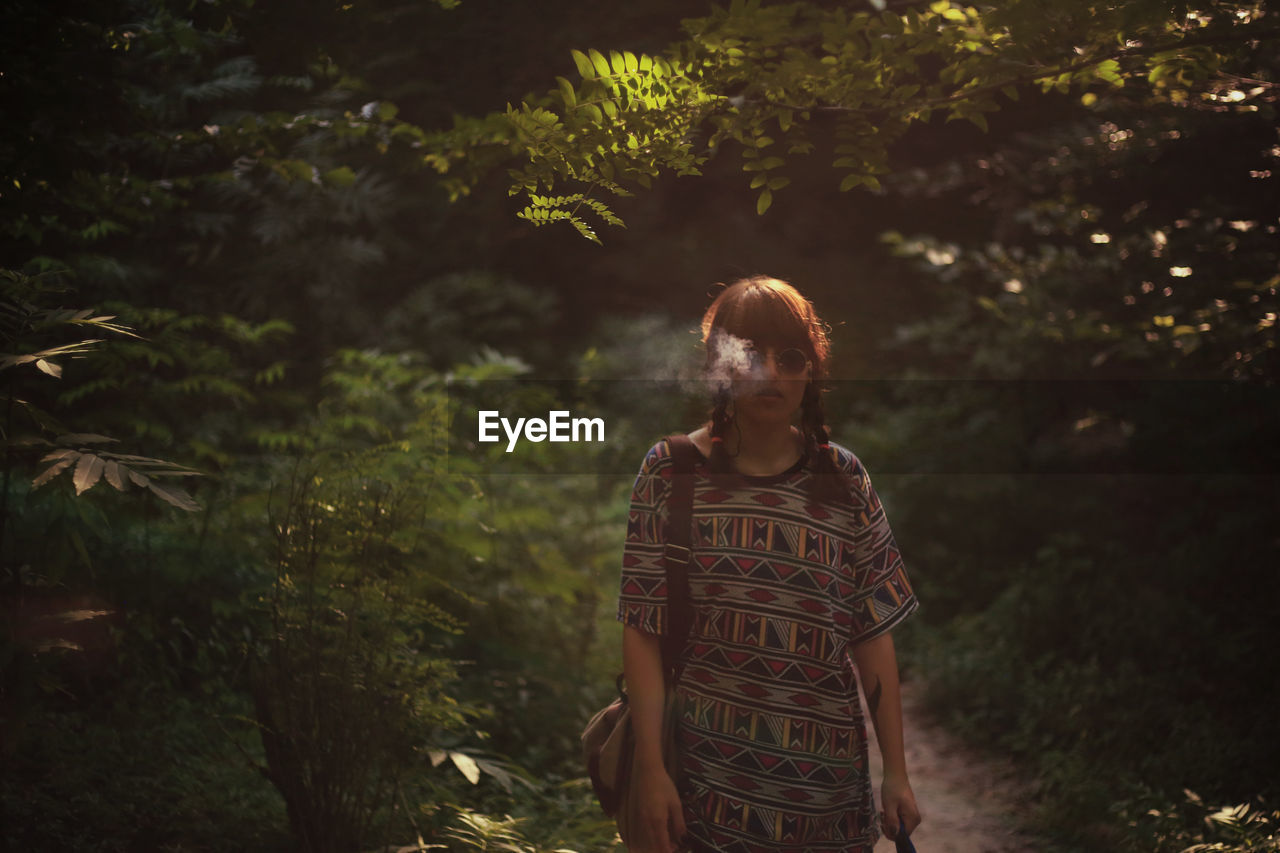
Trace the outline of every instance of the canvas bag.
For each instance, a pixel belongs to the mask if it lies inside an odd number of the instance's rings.
[[[664,557],[668,595],[669,629],[662,639],[662,657],[665,680],[665,699],[662,717],[662,751],[663,763],[672,779],[678,783],[679,773],[676,735],[680,714],[676,688],[679,676],[678,661],[688,633],[692,615],[688,586],[694,469],[697,452],[687,435],[675,435],[668,439],[675,465],[668,514]],[[622,675],[617,680],[619,696],[592,717],[581,735],[584,759],[596,795],[605,814],[615,818],[622,841],[628,845],[633,831],[638,824],[638,807],[636,791],[630,783],[634,765],[635,742]]]

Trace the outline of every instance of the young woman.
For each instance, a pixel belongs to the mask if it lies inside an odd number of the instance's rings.
[[[877,838],[865,726],[857,693],[861,681],[884,760],[879,827],[890,839],[921,821],[905,766],[898,673],[890,630],[918,606],[884,513],[864,467],[851,452],[828,439],[821,397],[829,347],[824,325],[805,298],[785,281],[755,276],[727,287],[707,310],[701,327],[715,407],[710,422],[689,435],[702,457],[695,474],[689,590],[694,613],[682,656],[679,787],[663,767],[659,739],[664,690],[659,638],[667,628],[663,548],[672,459],[668,442],[662,440],[646,454],[632,496],[617,618],[624,623],[624,669],[635,729],[642,826],[631,853],[787,851],[869,853]]]

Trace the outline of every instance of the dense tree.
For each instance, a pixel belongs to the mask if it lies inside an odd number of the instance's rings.
[[[611,832],[574,776],[572,708],[589,709],[614,666],[609,585],[632,452],[669,413],[603,382],[520,389],[538,403],[590,400],[617,413],[616,446],[569,460],[544,446],[513,470],[473,455],[443,456],[431,417],[470,399],[484,379],[548,375],[598,379],[667,371],[693,348],[680,324],[634,316],[660,302],[692,317],[718,230],[743,263],[810,264],[820,304],[860,310],[844,352],[895,378],[998,381],[866,385],[831,410],[832,420],[872,462],[925,592],[934,689],[961,728],[1014,752],[1044,778],[1045,808],[1085,846],[1194,843],[1210,807],[1169,808],[1178,791],[1138,783],[1187,777],[1219,803],[1270,790],[1250,747],[1265,739],[1276,679],[1255,652],[1275,639],[1261,624],[1274,589],[1273,495],[1270,442],[1274,413],[1185,403],[1188,386],[1136,385],[1141,394],[1018,395],[1018,380],[1234,378],[1265,387],[1276,369],[1275,13],[1264,3],[809,2],[694,8],[676,0],[622,6],[583,2],[284,2],[10,2],[0,36],[7,124],[0,142],[0,266],[24,272],[6,277],[5,428],[2,691],[5,810],[20,843],[111,849],[169,844],[264,848],[291,824],[298,847],[328,826],[346,839],[530,846],[510,810],[551,847],[606,847]],[[120,454],[174,459],[203,511],[187,515],[149,498],[104,487],[133,464],[89,435],[120,437]],[[1117,776],[1138,826],[1095,825],[1097,766]],[[1162,506],[1137,474],[1179,466],[1187,496]],[[108,334],[88,352],[76,349],[46,321],[98,324]],[[1084,489],[1026,476],[1069,465],[1107,475]],[[79,616],[80,653],[43,625],[40,609]],[[360,718],[369,762],[348,763],[345,721]],[[626,218],[606,250],[579,240]],[[1247,603],[1218,595],[1228,566]],[[558,478],[570,463],[619,477]],[[508,757],[547,783],[524,786]],[[1151,720],[1184,746],[1163,750]],[[1233,811],[1240,839],[1262,831]]]
[[[568,220],[586,234],[589,211],[616,225],[598,193],[617,194],[637,185],[646,186],[661,173],[692,174],[724,146],[741,154],[762,213],[788,181],[784,173],[789,158],[814,152],[813,123],[829,120],[835,139],[833,166],[842,173],[841,188],[878,187],[892,147],[915,122],[928,122],[935,113],[987,127],[985,115],[1032,89],[1082,92],[1085,104],[1132,81],[1143,81],[1150,97],[1174,103],[1208,100],[1230,104],[1248,99],[1231,94],[1251,80],[1269,94],[1272,85],[1252,76],[1262,46],[1280,37],[1280,29],[1261,3],[1216,3],[1194,12],[1181,3],[1073,4],[1048,10],[1036,1],[969,6],[948,2],[855,5],[807,3],[765,5],[751,0],[739,0],[683,25],[689,37],[658,55],[574,51],[579,84],[562,77],[550,95],[508,110],[501,125],[491,116],[469,122],[451,134],[427,138],[426,162],[446,171],[456,156],[475,157],[478,142],[504,142],[529,159],[514,175],[513,191],[526,192],[532,204],[521,214],[534,221]],[[552,195],[563,184],[585,192]],[[461,192],[466,182],[446,181]]]

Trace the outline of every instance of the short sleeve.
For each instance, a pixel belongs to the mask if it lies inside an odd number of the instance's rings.
[[[643,462],[632,491],[623,554],[617,620],[656,636],[666,632],[667,610],[666,571],[664,557],[667,504],[674,465],[668,444],[665,440],[650,448]]]
[[[850,454],[841,463],[851,479],[854,497],[861,500],[862,506],[856,511],[857,527],[852,537],[853,549],[852,567],[856,590],[852,603],[851,643],[857,644],[889,631],[917,609],[918,601],[908,579],[901,555],[884,510],[867,472],[858,459]]]

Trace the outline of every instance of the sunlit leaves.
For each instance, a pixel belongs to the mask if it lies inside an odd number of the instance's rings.
[[[584,53],[578,50],[574,49],[571,54],[580,76],[585,79],[595,76],[595,68],[589,57]]]
[[[571,109],[577,105],[577,100],[575,91],[573,86],[565,77],[556,77],[558,89],[564,105],[565,109]]]
[[[818,114],[852,119],[864,128],[839,141],[835,161],[841,189],[878,188],[891,147],[912,123],[926,121],[937,111],[987,130],[987,115],[1028,85],[1064,92],[1100,85],[1114,89],[1145,75],[1177,102],[1188,99],[1184,89],[1206,79],[1221,65],[1221,54],[1206,46],[1183,47],[1183,20],[1129,15],[1123,9],[1098,7],[1070,19],[1068,27],[1030,1],[970,5],[939,0],[874,14],[801,2],[776,6],[741,1],[686,22],[687,40],[672,45],[663,58],[618,51],[574,50],[571,55],[582,83],[556,78],[554,122],[531,103],[507,112],[529,164],[513,173],[513,189],[527,193],[551,192],[559,182],[648,186],[660,173],[693,174],[728,141],[742,146],[745,166],[752,184],[761,214],[771,206],[775,171],[787,168],[787,157],[808,153],[812,147],[801,131]],[[1260,26],[1252,15],[1234,16],[1226,6],[1200,26],[1219,35],[1228,48],[1248,45]],[[776,154],[759,154],[771,143],[765,127],[780,133]],[[1084,92],[1086,103],[1096,103],[1097,92]]]
[[[592,66],[597,76],[608,78],[610,73],[610,68],[609,64],[602,54],[597,50],[591,49],[588,54]]]
[[[529,789],[534,787],[521,769],[510,763],[478,755],[471,751],[450,749],[429,749],[428,754],[432,767],[437,767],[448,760],[471,785],[478,784],[482,775],[491,777],[508,793],[513,792],[515,782]]]
[[[682,102],[698,104],[702,99],[682,72],[679,63],[664,58],[614,51],[607,55],[595,50],[571,53],[582,81],[576,87],[566,78],[558,77],[550,101],[509,107],[505,115],[514,136],[528,156],[528,165],[512,172],[512,192],[526,194],[532,202],[519,215],[536,225],[556,220],[570,222],[584,237],[599,241],[593,229],[578,213],[591,211],[608,224],[621,225],[621,220],[586,192],[570,194],[575,210],[563,210],[564,202],[549,204],[532,198],[557,198],[548,194],[564,181],[602,189],[613,195],[626,195],[625,183],[647,186],[663,170],[695,175],[702,159],[693,154],[688,134],[693,127],[684,120],[673,126],[670,108]]]
[[[24,302],[5,300],[0,307],[15,325],[10,343],[18,343],[18,335],[40,336],[54,333],[61,326],[83,327],[137,338],[131,330],[115,322],[115,315],[98,315],[91,310],[45,309]],[[61,378],[63,368],[53,359],[79,356],[94,350],[103,339],[90,338],[19,354],[0,355],[0,370],[31,364],[44,373],[55,378]]]
[[[542,196],[534,194],[530,195],[531,204],[518,213],[518,217],[538,226],[560,221],[569,222],[582,236],[597,243],[601,242],[586,220],[580,214],[590,212],[608,224],[623,227],[624,224],[608,206],[599,200],[590,198],[581,193],[565,196]]]
[[[187,511],[196,511],[200,507],[185,490],[159,482],[159,478],[199,476],[199,472],[162,460],[139,456],[81,449],[61,448],[45,455],[40,461],[49,466],[32,480],[33,489],[41,487],[66,470],[71,469],[73,486],[77,495],[82,494],[104,479],[117,491],[124,492],[132,485],[149,491],[169,504]],[[58,438],[55,443],[74,441],[78,443],[111,442],[116,440],[102,436],[84,435],[69,435]]]
[[[261,520],[275,577],[261,602],[270,641],[254,646],[251,673],[257,712],[273,781],[319,812],[328,808],[327,791],[362,793],[424,766],[423,746],[466,733],[474,713],[453,691],[456,672],[440,642],[461,632],[461,621],[449,611],[453,602],[468,604],[466,593],[450,582],[451,568],[466,559],[451,530],[457,504],[464,503],[466,483],[458,465],[444,478],[443,417],[446,394],[438,377],[404,356],[346,350],[336,353],[325,381],[327,393],[307,431],[313,450],[282,462],[267,516]],[[448,761],[473,784],[480,780],[484,766],[466,750],[450,748],[428,752],[433,765]],[[282,762],[274,745],[297,738],[309,746]],[[382,423],[363,435],[366,424],[375,415]],[[325,826],[341,823],[341,814],[327,816]],[[382,804],[372,801],[365,808],[371,816]]]
[[[1261,797],[1253,801],[1219,806],[1207,801],[1194,791],[1184,788],[1182,800],[1169,803],[1159,802],[1159,808],[1140,807],[1128,809],[1123,813],[1135,839],[1160,841],[1160,850],[1178,851],[1182,853],[1239,853],[1274,849],[1280,839],[1280,810]]]
[[[18,368],[31,363],[43,373],[17,371],[9,390],[16,410],[26,416],[10,423],[17,432],[7,436],[15,448],[44,448],[44,458],[31,457],[33,488],[40,488],[66,472],[78,496],[104,481],[118,492],[141,489],[182,510],[193,511],[199,508],[190,495],[169,480],[198,475],[192,468],[151,456],[101,448],[118,439],[95,432],[71,432],[64,420],[87,427],[88,412],[93,411],[92,429],[168,445],[192,401],[205,397],[244,404],[254,400],[246,381],[239,378],[229,351],[246,352],[289,332],[289,324],[278,321],[256,324],[230,317],[185,316],[165,309],[141,310],[122,303],[109,303],[101,310],[45,308],[40,304],[52,297],[31,280],[12,273],[14,301],[1,303],[7,347],[23,354],[3,357],[0,368]],[[230,461],[226,450],[216,445],[213,432],[207,431],[192,437],[184,451],[221,465]],[[49,346],[49,338],[83,335],[84,329],[111,335]],[[283,374],[283,363],[266,368],[261,382],[277,381]],[[76,372],[62,371],[62,360],[77,359]]]
[[[480,776],[479,768],[474,759],[464,753],[452,751],[449,754],[449,758],[454,765],[472,785],[478,783]]]
[[[1106,59],[1094,66],[1093,72],[1098,78],[1118,87],[1123,85],[1123,79],[1118,61],[1114,59]]]

